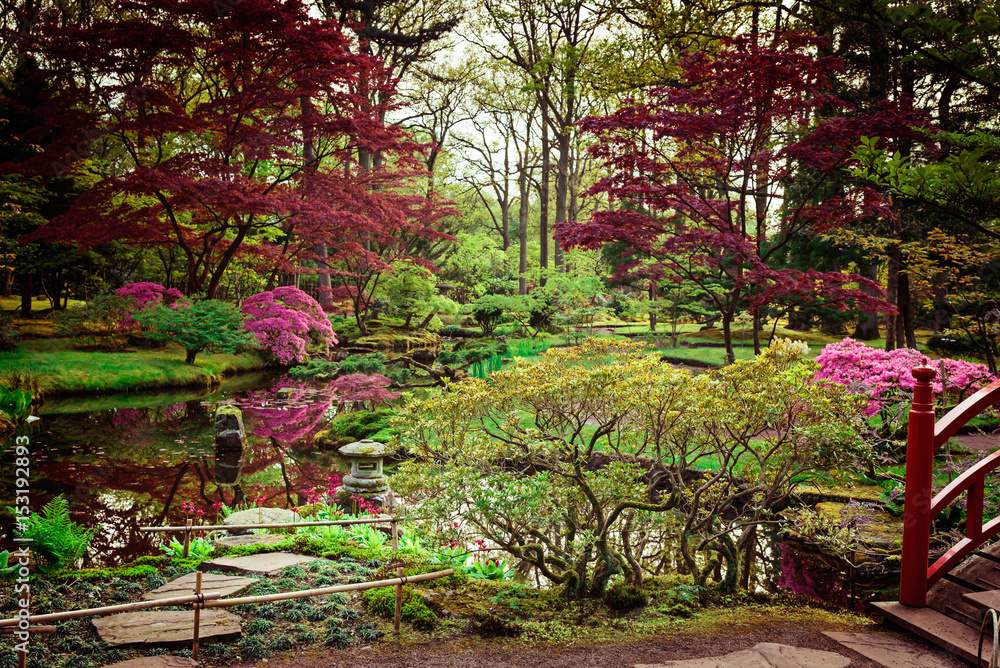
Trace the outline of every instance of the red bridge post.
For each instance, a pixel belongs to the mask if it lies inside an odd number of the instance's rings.
[[[899,602],[904,605],[915,607],[926,607],[928,561],[929,557],[930,512],[931,507],[935,424],[932,384],[937,372],[925,363],[910,370],[915,379],[912,406],[909,414],[906,459],[906,473],[900,591]]]

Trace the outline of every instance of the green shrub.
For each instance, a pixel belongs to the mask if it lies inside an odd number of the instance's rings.
[[[618,611],[628,611],[638,607],[645,606],[648,602],[648,595],[636,585],[623,582],[618,582],[612,586],[606,591],[604,599],[606,604],[611,608]]]
[[[327,438],[334,443],[343,444],[361,440],[366,438],[382,442],[386,442],[399,433],[395,430],[390,428],[390,422],[397,413],[391,409],[378,409],[374,411],[362,410],[337,415],[331,422],[327,432]]]
[[[326,638],[324,642],[326,646],[338,649],[344,649],[349,645],[350,641],[349,633],[345,629],[338,627],[333,627],[328,630]]]
[[[41,514],[32,513],[28,519],[26,530],[18,535],[30,539],[30,550],[36,557],[40,570],[46,573],[75,566],[86,550],[89,544],[100,527],[88,529],[71,521],[69,514],[69,503],[61,496],[57,496],[44,506]]]
[[[11,390],[0,384],[0,414],[4,414],[13,421],[20,421],[25,419],[29,414],[32,401],[32,397],[31,393],[23,390]]]
[[[172,339],[185,348],[187,364],[194,364],[197,354],[204,351],[222,351],[232,353],[241,347],[251,345],[255,339],[245,329],[240,311],[233,305],[213,299],[197,301],[182,299],[169,306],[159,305],[135,316],[136,320],[154,330],[150,336],[157,340]]]
[[[491,296],[487,296],[479,299],[472,311],[472,315],[477,324],[482,328],[484,336],[491,336],[504,315],[504,310],[490,300]]]
[[[239,651],[244,659],[259,659],[266,658],[269,654],[268,650],[260,639],[254,636],[250,636],[242,639],[239,644]]]
[[[386,619],[392,619],[395,614],[395,587],[379,587],[367,590],[362,595],[362,602],[366,610],[370,613]],[[404,585],[402,595],[402,602],[404,607],[413,600],[413,592],[412,588]]]
[[[428,606],[420,599],[414,599],[403,605],[401,611],[401,620],[411,623],[414,627],[425,630],[433,628],[437,624],[438,618]]]
[[[98,347],[115,352],[124,351],[128,344],[129,330],[121,326],[124,319],[131,315],[134,308],[133,300],[113,294],[95,296],[84,307],[69,309],[57,312],[53,317],[57,332],[65,336],[73,337],[77,344],[86,347]]]

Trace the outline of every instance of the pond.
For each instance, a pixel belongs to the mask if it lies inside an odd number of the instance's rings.
[[[30,507],[35,513],[58,494],[70,501],[72,520],[88,527],[102,526],[83,561],[85,566],[114,566],[143,555],[157,553],[164,535],[138,531],[143,526],[183,524],[190,515],[180,506],[193,503],[207,523],[219,519],[215,504],[235,505],[256,500],[266,506],[288,508],[306,503],[305,491],[314,487],[326,488],[329,476],[345,472],[349,466],[333,453],[315,448],[312,439],[322,428],[333,395],[329,389],[270,374],[252,373],[231,378],[218,388],[79,397],[52,397],[38,411],[41,420],[20,427],[4,446],[0,464],[0,501],[4,508],[13,504],[15,471],[12,445],[16,436],[28,436],[31,450]],[[249,444],[234,462],[231,453],[215,453],[213,407],[222,401],[242,408]],[[4,512],[0,524],[3,539],[0,550],[13,548],[13,518]]]

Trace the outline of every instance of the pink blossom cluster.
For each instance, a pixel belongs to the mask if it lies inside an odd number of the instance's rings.
[[[381,509],[378,505],[362,496],[354,494],[350,498],[354,505],[358,510],[358,514],[361,515],[367,514],[376,516],[381,514]]]
[[[117,296],[131,300],[134,304],[135,310],[134,314],[144,312],[162,303],[168,306],[184,296],[179,290],[172,288],[168,289],[161,285],[150,282],[138,282],[125,285],[116,291]],[[119,325],[119,331],[137,326],[137,323],[132,316],[126,316]]]
[[[336,492],[342,485],[341,475],[335,473],[327,478],[328,486],[326,490],[314,486],[314,487],[304,490],[307,499],[307,503],[311,504],[322,502],[326,503],[329,499],[333,498]]]
[[[317,346],[325,353],[329,346],[338,342],[328,319],[317,301],[293,285],[259,293],[248,298],[242,306],[247,331],[255,336],[260,346],[269,352],[283,365],[302,362],[311,346]]]
[[[827,345],[815,360],[820,366],[815,378],[847,385],[872,398],[865,415],[870,416],[878,412],[891,397],[898,396],[900,390],[912,391],[915,380],[911,372],[913,367],[923,364],[926,358],[916,350],[905,348],[888,351],[870,347],[861,342],[848,338],[840,342]],[[939,372],[933,383],[934,394],[941,394],[944,389],[940,369],[943,362],[948,392],[959,396],[980,388],[994,379],[985,365],[952,359],[944,359],[929,362]]]
[[[190,514],[194,514],[200,517],[204,515],[204,511],[200,509],[197,509],[193,502],[184,502],[180,506],[181,510],[185,511]]]

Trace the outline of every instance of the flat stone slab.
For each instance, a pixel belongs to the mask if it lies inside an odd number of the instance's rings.
[[[273,545],[287,540],[289,536],[274,534],[264,534],[258,535],[251,534],[228,536],[211,541],[214,547],[232,547],[248,545]]]
[[[751,649],[743,650],[717,657],[671,661],[654,664],[635,664],[634,668],[845,668],[851,663],[851,659],[838,654],[826,651],[796,647],[773,643],[760,643]]]
[[[945,668],[953,666],[963,666],[967,664],[937,648],[918,646],[918,639],[910,642],[888,635],[878,635],[857,633],[823,632],[826,636],[887,668]]]
[[[301,517],[295,512],[291,510],[278,508],[253,508],[247,510],[235,512],[224,519],[222,525],[229,525],[277,524],[301,521]],[[252,530],[234,529],[228,531],[234,535],[248,534]]]
[[[239,557],[225,557],[202,562],[198,568],[203,571],[217,570],[227,572],[264,574],[265,575],[276,575],[289,566],[304,564],[316,560],[315,556],[300,555],[286,552],[275,552]]]
[[[164,655],[157,656],[142,657],[121,662],[109,665],[105,668],[196,668],[201,664],[193,659],[189,658]]]
[[[221,592],[223,597],[238,593],[257,583],[258,579],[236,576],[232,576],[210,573],[203,573],[202,578],[202,593],[213,592]],[[147,593],[143,596],[143,600],[157,600],[194,594],[197,575],[196,573],[188,573],[158,588]]]
[[[93,623],[102,640],[113,646],[149,646],[193,641],[193,611],[166,611],[154,610],[121,613],[103,618],[93,619]],[[239,617],[224,610],[216,609],[203,609],[200,618],[200,640],[206,642],[232,640],[241,636],[241,621]]]

